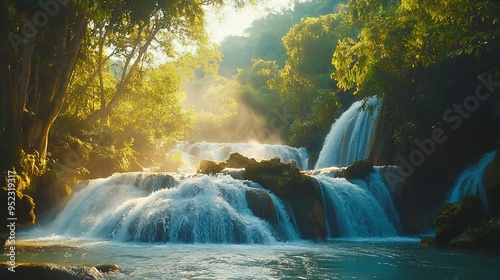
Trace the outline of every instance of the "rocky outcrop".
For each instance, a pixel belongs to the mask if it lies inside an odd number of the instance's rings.
[[[438,247],[450,247],[456,239],[464,233],[468,228],[477,227],[484,220],[484,212],[481,200],[475,196],[464,196],[461,202],[449,203],[444,204],[440,209],[435,220],[436,228],[436,236],[426,244],[435,245]]]
[[[217,173],[219,173],[225,168],[225,164],[224,162],[218,163],[214,161],[208,160],[202,160],[200,163],[199,170],[196,172],[211,175],[213,175]]]
[[[500,147],[496,153],[495,157],[492,162],[489,163],[485,168],[483,175],[483,184],[485,188],[486,195],[488,199],[488,203],[490,210],[491,214],[497,217],[500,217]]]
[[[482,222],[479,226],[470,228],[466,230],[456,238],[450,242],[450,246],[454,248],[470,250],[481,250],[496,251],[500,251],[500,219],[491,219],[486,222]]]
[[[256,216],[265,220],[273,224],[278,222],[277,214],[275,210],[275,206],[269,194],[265,190],[259,189],[248,189],[245,193],[247,204],[248,202],[248,207],[252,212]]]
[[[84,280],[103,279],[109,274],[120,270],[119,266],[111,264],[107,264],[95,266],[74,266],[54,264],[44,264],[23,263],[17,264],[12,268],[6,264],[0,264],[0,279],[41,279],[64,280]],[[15,272],[9,271],[9,268],[15,270]]]
[[[249,158],[242,155],[238,153],[232,153],[226,161],[226,167],[229,168],[246,168],[249,164],[258,162],[253,158]]]
[[[326,230],[321,189],[317,181],[312,177],[302,174],[297,166],[292,163],[282,163],[279,158],[269,160],[265,160],[258,163],[251,163],[245,169],[245,179],[258,183],[263,187],[273,192],[289,206],[293,212],[302,238],[307,239],[323,239],[326,235]]]
[[[355,162],[344,169],[338,175],[338,177],[344,177],[347,179],[360,179],[364,180],[373,170],[373,163],[368,159],[364,159],[366,160],[360,160]]]

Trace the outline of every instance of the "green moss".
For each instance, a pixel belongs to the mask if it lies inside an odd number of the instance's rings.
[[[493,218],[486,222],[482,222],[479,226],[475,227],[470,227],[457,237],[450,242],[450,245],[453,247],[462,249],[483,250],[489,250],[500,251],[500,218]]]
[[[484,217],[483,205],[480,199],[475,196],[465,196],[460,202],[444,204],[439,211],[435,220],[436,226],[436,232],[435,241],[436,245],[440,247],[449,246],[452,241],[464,232],[467,228],[476,226],[480,224]]]

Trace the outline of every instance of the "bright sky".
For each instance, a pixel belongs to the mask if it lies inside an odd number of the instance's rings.
[[[294,0],[256,0],[256,5],[248,5],[243,9],[237,11],[233,7],[227,6],[217,13],[211,12],[207,12],[206,16],[207,20],[207,30],[215,43],[220,43],[227,35],[242,35],[245,29],[251,25],[252,21],[269,13],[274,12],[293,7]]]

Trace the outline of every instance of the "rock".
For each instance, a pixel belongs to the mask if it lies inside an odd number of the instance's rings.
[[[102,264],[100,265],[96,265],[95,268],[99,271],[103,273],[109,273],[107,272],[118,271],[122,269],[117,265],[113,264],[112,264]]]
[[[224,162],[218,163],[214,161],[208,160],[202,160],[200,163],[200,164],[199,168],[197,172],[200,173],[212,175],[220,172],[225,168],[225,164]]]
[[[483,175],[483,184],[485,188],[485,192],[488,200],[489,209],[493,216],[500,217],[500,148],[499,148],[492,162],[489,163],[485,168]]]
[[[326,230],[324,214],[324,209],[321,189],[317,181],[312,177],[302,174],[295,164],[287,163],[282,163],[278,157],[270,160],[266,160],[249,164],[245,169],[245,179],[258,183],[263,187],[271,191],[284,201],[285,205],[289,205],[294,214],[302,238],[307,239],[323,239],[326,235]]]
[[[436,246],[441,247],[449,246],[452,240],[453,240],[463,233],[467,228],[477,226],[484,218],[484,212],[481,200],[476,196],[464,196],[461,202],[451,203],[446,203],[441,207],[435,220],[436,228],[436,234],[434,239]]]
[[[461,235],[451,241],[450,244],[452,247],[460,249],[477,250],[500,251],[500,219],[491,219],[490,221],[481,223],[478,227],[466,229]]]
[[[238,153],[232,153],[226,161],[226,167],[229,168],[245,168],[251,163],[256,163],[256,160],[253,158],[248,158]]]
[[[275,210],[275,206],[269,194],[265,191],[261,189],[248,189],[245,193],[246,198],[247,202],[249,208],[255,216],[264,219],[272,224],[278,222],[278,218]]]
[[[116,265],[107,264],[94,267],[90,266],[76,266],[53,264],[18,263],[14,268],[15,272],[9,271],[10,266],[6,264],[0,264],[0,279],[40,279],[63,280],[73,280],[71,279],[79,280],[103,279],[106,273],[120,270],[120,268]]]
[[[338,176],[340,177],[344,177],[347,179],[360,179],[364,180],[373,170],[373,166],[372,162],[368,159],[364,159],[366,160],[361,160],[357,161],[350,165],[344,170],[343,170],[341,175]]]

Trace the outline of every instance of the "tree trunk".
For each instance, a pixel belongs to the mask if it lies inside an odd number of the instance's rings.
[[[35,155],[37,166],[32,166],[26,171],[28,176],[33,175],[43,170],[47,154],[48,136],[50,128],[59,113],[66,96],[69,80],[74,69],[80,48],[87,30],[88,10],[74,6],[70,3],[60,6],[60,12],[50,21],[49,25],[38,30],[35,36],[18,45],[20,52],[13,51],[9,43],[8,34],[17,34],[12,25],[7,22],[9,5],[1,1],[0,6],[0,69],[2,113],[2,124],[4,128],[0,131],[2,150],[8,153],[2,160],[2,170],[9,169],[13,166],[20,169],[20,156],[22,152],[31,155]],[[47,49],[47,42],[43,35],[45,31],[56,35],[54,39],[58,41]],[[47,55],[47,51],[53,52],[55,56],[52,64],[44,61],[42,66],[40,61]]]
[[[103,107],[101,102],[101,109],[96,111],[89,116],[86,121],[93,123],[101,119],[105,119],[111,114],[113,109],[117,106],[118,102],[125,93],[133,74],[136,71],[155,37],[158,33],[160,29],[160,25],[155,25],[145,39],[144,45],[140,46],[143,36],[145,32],[146,24],[144,24],[139,26],[138,33],[135,39],[133,47],[125,62],[123,70],[122,69],[121,79],[113,96],[107,105]],[[130,64],[134,57],[135,59],[131,67]]]

